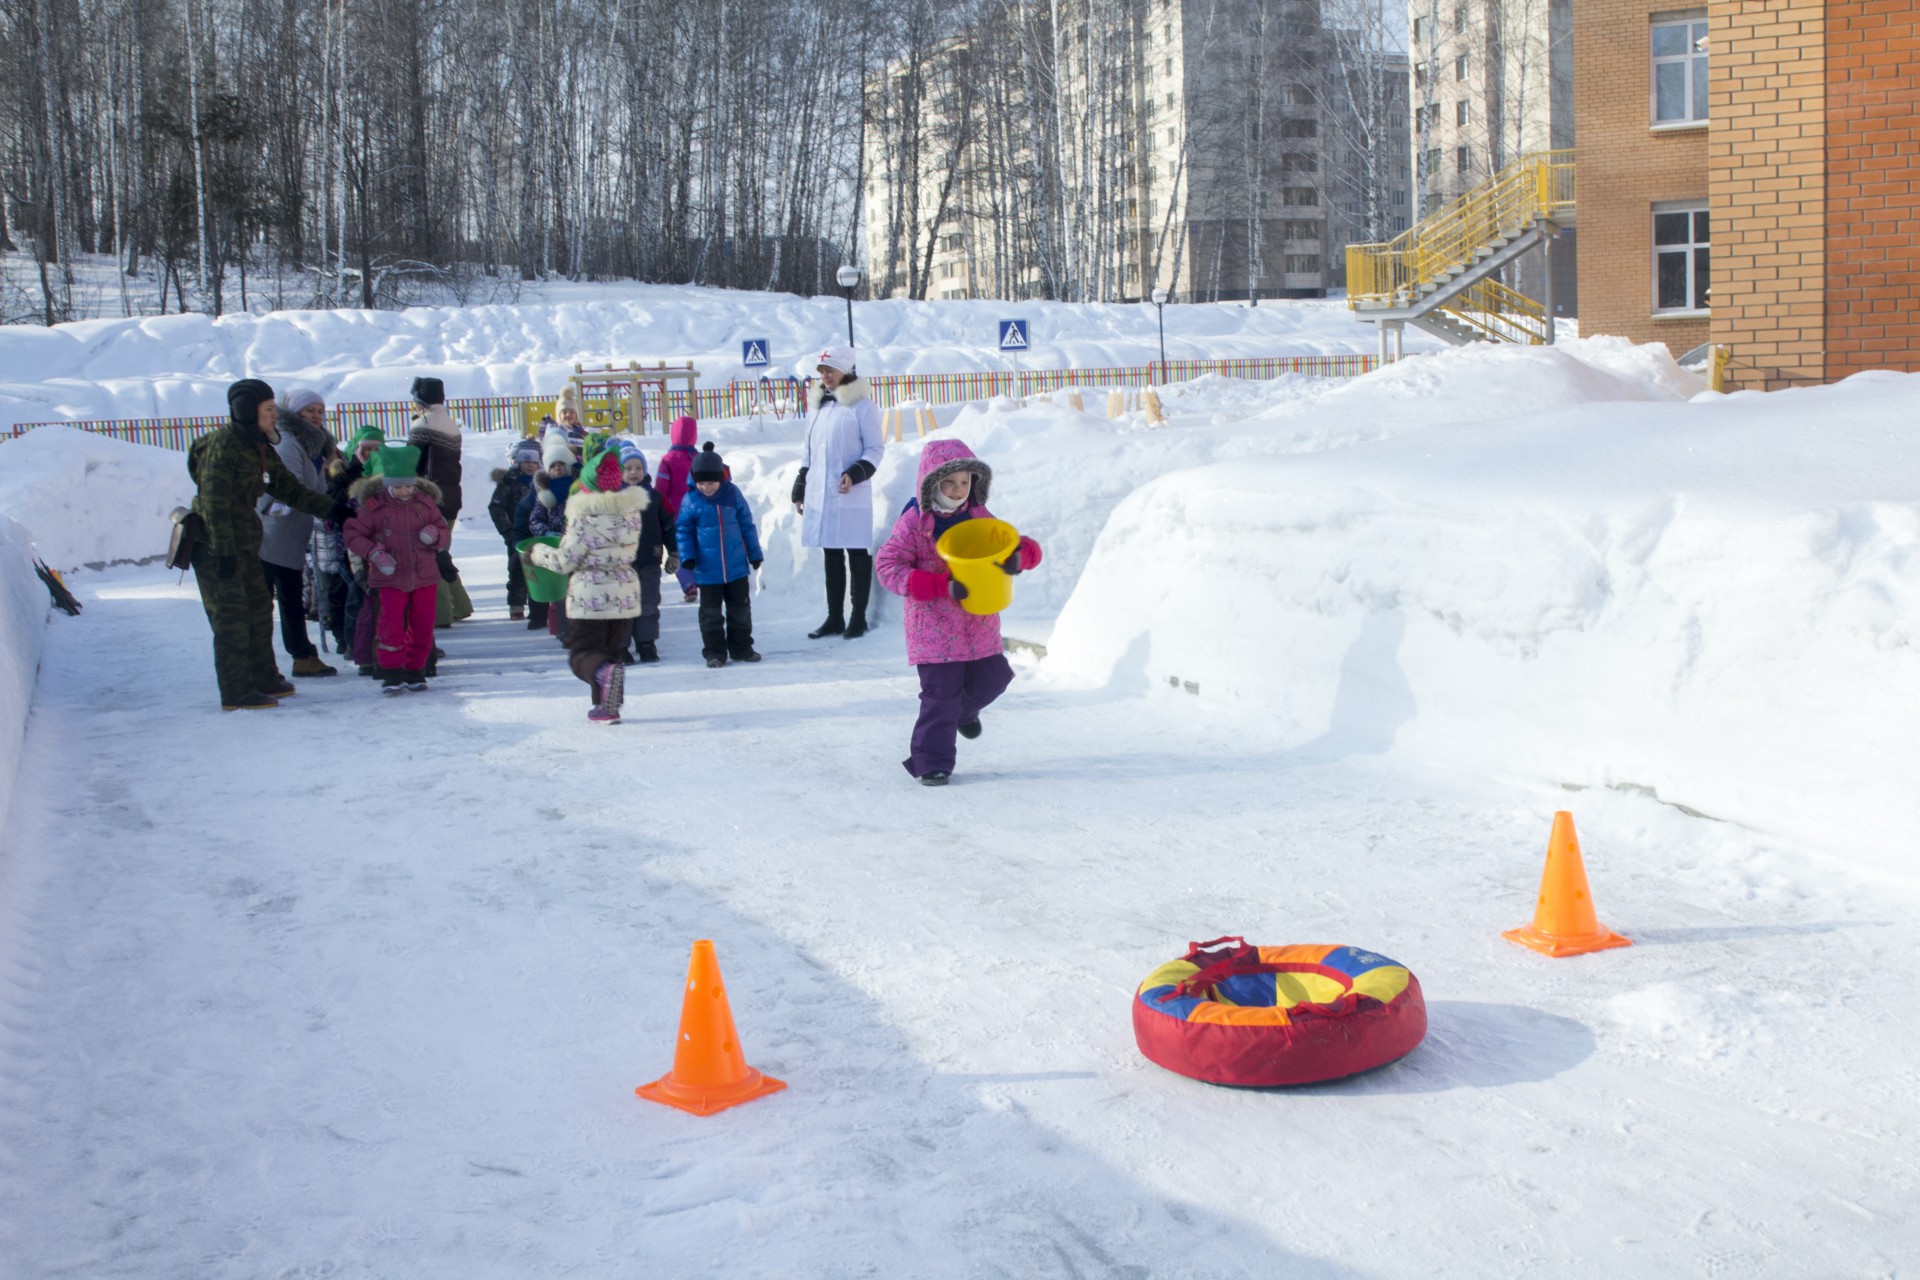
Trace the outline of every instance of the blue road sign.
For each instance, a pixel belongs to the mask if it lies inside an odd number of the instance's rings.
[[[999,349],[1008,352],[1024,352],[1030,349],[1028,321],[1023,319],[999,321]]]
[[[770,363],[768,353],[769,344],[765,338],[742,341],[742,365],[749,368],[765,367]]]

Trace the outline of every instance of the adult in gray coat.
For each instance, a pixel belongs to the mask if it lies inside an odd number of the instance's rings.
[[[337,669],[323,662],[308,635],[304,607],[303,570],[315,518],[264,495],[259,506],[262,529],[260,559],[269,587],[279,606],[281,639],[292,663],[294,677],[323,677],[337,674]],[[337,444],[325,428],[325,406],[321,397],[309,388],[290,389],[275,418],[279,438],[272,447],[300,486],[325,493],[325,466],[337,453]]]

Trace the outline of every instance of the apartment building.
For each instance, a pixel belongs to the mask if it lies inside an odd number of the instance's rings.
[[[1905,0],[1716,0],[1694,8],[1670,9],[1671,0],[1583,0],[1575,50],[1581,135],[1577,165],[1584,331],[1666,343],[1677,355],[1710,340],[1728,352],[1727,379],[1736,387],[1770,388],[1829,380],[1868,368],[1920,370],[1920,10]]]
[[[1069,0],[1016,11],[1027,25],[1018,40],[1055,60],[1055,74],[1036,79],[986,60],[1017,42],[1004,28],[992,33],[991,49],[966,32],[908,63],[896,61],[870,83],[864,162],[868,274],[875,293],[908,296],[918,282],[929,298],[1056,296],[1117,300],[1145,298],[1159,286],[1181,301],[1323,296],[1328,286],[1330,249],[1323,35],[1318,0],[1134,0],[1112,5]],[[903,117],[900,100],[916,93],[914,115],[922,154],[908,163],[900,132],[870,123]]]
[[[1411,102],[1417,218],[1433,214],[1526,154],[1576,145],[1574,0],[1409,0],[1408,29],[1412,70]],[[1568,229],[1550,248],[1557,313],[1575,314],[1578,282],[1576,233]],[[1530,255],[1516,264],[1507,283],[1536,299],[1547,296],[1538,258]],[[1588,0],[1580,0],[1584,22]]]

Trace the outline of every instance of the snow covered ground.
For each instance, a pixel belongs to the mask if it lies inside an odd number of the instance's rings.
[[[453,397],[553,392],[579,363],[693,362],[709,386],[750,375],[740,364],[742,341],[765,340],[777,372],[810,372],[818,345],[845,340],[845,300],[682,286],[557,282],[539,291],[552,301],[462,308],[412,308],[401,312],[308,311],[91,320],[49,327],[0,326],[0,425],[70,419],[201,415],[220,412],[225,384],[244,375],[320,390],[332,402],[403,399],[416,374],[440,375]],[[997,348],[999,320],[1029,319],[1034,349],[1020,361],[1025,368],[1140,366],[1159,357],[1157,319],[1151,304],[1100,304],[874,301],[854,304],[863,371],[873,373],[959,372],[1009,367]],[[1340,300],[1305,302],[1170,306],[1165,310],[1168,359],[1366,353],[1377,349],[1377,330],[1355,318]],[[1437,350],[1438,342],[1416,334],[1411,349]]]
[[[950,427],[996,464],[995,510],[1047,544],[1047,564],[1020,582],[1008,632],[1046,639],[942,793],[901,772],[915,692],[893,612],[868,640],[807,642],[818,591],[783,500],[796,455],[791,426],[719,433],[769,542],[756,667],[699,667],[691,608],[668,607],[661,665],[631,670],[628,724],[596,730],[553,642],[505,621],[497,540],[469,519],[456,547],[481,613],[452,630],[434,691],[388,703],[355,677],[313,683],[271,715],[219,715],[193,584],[138,565],[76,575],[88,612],[51,622],[0,878],[0,1276],[662,1276],[1836,1276],[1905,1274],[1920,1245],[1920,1087],[1914,788],[1920,379],[1874,374],[1816,391],[1714,398],[1654,352],[1594,340],[1551,352],[1450,352],[1349,383],[1194,383],[1169,395],[1170,429],[1009,403],[966,409]],[[1344,1083],[1276,1092],[1215,1089],[1160,1071],[1135,1053],[1126,1009],[1139,978],[1193,938],[1365,944],[1410,965],[1430,1000],[1429,1040],[1401,1063]],[[632,1097],[669,1064],[688,944],[715,938],[748,1058],[790,1089],[701,1120]],[[1575,811],[1601,917],[1635,947],[1552,962],[1497,936],[1528,919],[1552,811]],[[910,485],[914,447],[893,448],[877,481],[891,510]],[[498,442],[470,440],[470,474]]]

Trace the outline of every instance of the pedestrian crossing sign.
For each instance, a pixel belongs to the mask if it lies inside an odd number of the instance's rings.
[[[1024,319],[999,321],[999,350],[1010,352],[1023,352],[1029,349],[1029,336],[1028,321]]]
[[[762,368],[769,365],[768,349],[769,345],[767,339],[753,339],[742,342],[742,365],[749,368]]]

